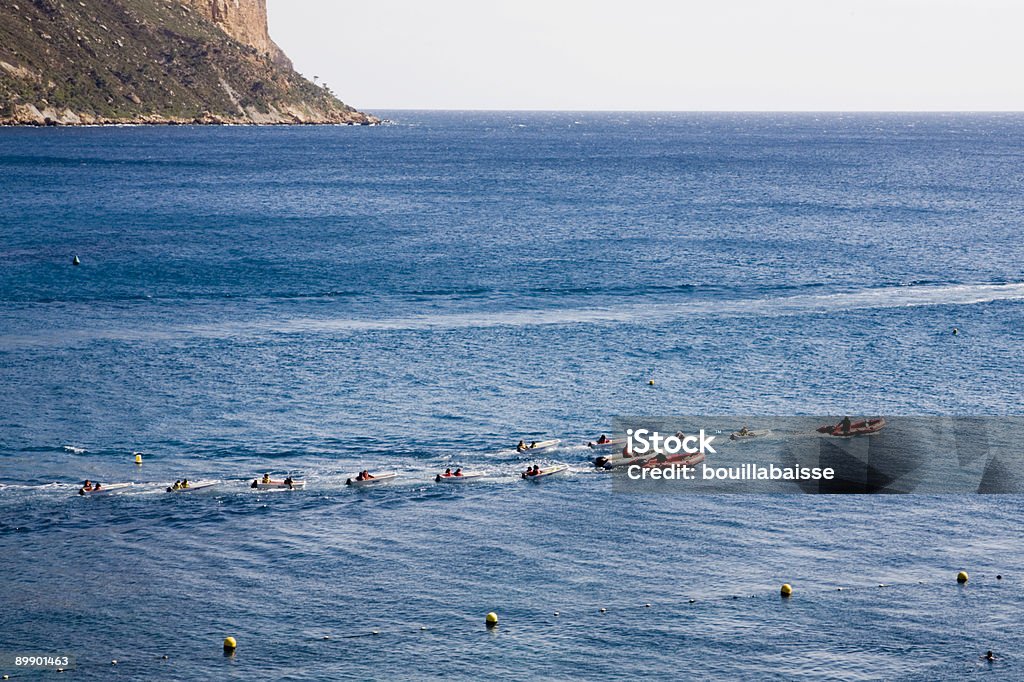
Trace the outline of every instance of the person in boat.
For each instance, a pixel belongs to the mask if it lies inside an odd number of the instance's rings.
[[[745,424],[739,431],[739,435],[744,436],[748,435],[750,433],[748,428]]]
[[[83,482],[82,490],[87,491],[91,491],[92,489],[92,482],[88,479]]]
[[[185,489],[189,488],[189,483],[187,479],[182,479],[180,489]]]
[[[446,468],[445,472],[444,473],[444,477],[450,477],[452,476],[452,472],[450,468]]]
[[[271,483],[271,479],[269,473],[265,473],[262,480],[262,483],[267,484]]]
[[[463,475],[461,468],[457,468],[457,469],[453,475],[456,477],[462,477]]]
[[[176,480],[173,485],[172,484],[171,490],[179,490],[181,487],[181,482],[180,480]]]
[[[256,479],[254,479],[250,487],[253,489],[258,489],[258,480]]]
[[[605,444],[609,442],[609,440],[606,435],[602,434],[601,435],[597,441],[597,444],[601,445]]]
[[[841,429],[844,434],[849,434],[851,429],[852,422],[849,416],[845,416],[840,425]]]
[[[284,480],[284,484],[290,488],[293,484],[293,479],[289,476]]]
[[[536,441],[531,441],[531,444],[529,445],[529,449],[534,449],[536,446]]]
[[[520,440],[516,448],[518,452],[521,452],[527,449],[527,445],[526,447],[524,440]]]
[[[367,470],[361,471],[357,477],[357,480],[362,481],[369,480],[375,478],[367,471]]]
[[[99,491],[101,487],[101,485],[99,482],[95,482],[92,487],[92,491],[95,492],[95,491]]]

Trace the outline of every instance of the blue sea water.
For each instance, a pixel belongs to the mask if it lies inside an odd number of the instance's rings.
[[[78,658],[74,679],[714,678],[725,679],[946,679],[1024,676],[1019,625],[1024,611],[1024,501],[1015,496],[621,496],[587,462],[586,442],[627,414],[1020,414],[1024,328],[1024,115],[524,113],[395,112],[383,127],[0,129],[0,652],[71,652]],[[562,438],[542,462],[569,462],[572,474],[538,486],[517,480],[528,459],[513,450],[518,439]],[[264,471],[308,480],[305,492],[256,493],[245,485]],[[454,488],[429,481],[447,465],[489,472],[490,481]],[[360,469],[400,471],[393,486],[355,491],[343,482]],[[84,499],[73,494],[84,478],[137,484],[126,494]],[[210,493],[167,495],[161,489],[180,477],[225,481]],[[240,642],[235,657],[223,657],[220,641],[229,634]],[[483,615],[494,610],[502,624],[487,631]],[[795,586],[792,600],[777,597],[782,582]]]

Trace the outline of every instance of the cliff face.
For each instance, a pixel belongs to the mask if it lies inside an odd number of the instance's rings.
[[[303,79],[268,34],[265,0],[0,0],[0,124],[179,123],[374,123],[378,120],[355,110],[336,99],[329,90]]]
[[[268,28],[266,0],[185,0],[184,4],[191,6],[202,14],[207,19],[216,24],[230,36],[242,43],[253,47],[260,52],[269,54],[280,65],[292,68],[292,64],[285,54],[270,37]]]

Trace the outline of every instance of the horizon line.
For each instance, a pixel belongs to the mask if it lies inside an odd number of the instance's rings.
[[[651,113],[694,114],[735,114],[739,113],[756,114],[780,113],[785,114],[1024,114],[1024,109],[586,109],[536,108],[451,108],[395,106],[358,106],[359,111],[386,111],[476,113]]]

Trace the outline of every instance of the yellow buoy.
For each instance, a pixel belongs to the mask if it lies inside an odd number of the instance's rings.
[[[231,636],[227,636],[224,640],[223,646],[225,651],[232,651],[237,648],[237,643],[235,638]]]
[[[654,386],[655,384],[655,382],[652,378],[648,383],[649,386]]]
[[[793,591],[791,585],[787,583],[782,585],[780,589],[780,595],[787,598],[791,596]]]
[[[969,577],[967,571],[960,571],[957,575],[956,579],[958,583],[962,584],[967,582]]]
[[[494,627],[498,625],[498,615],[494,612],[489,612],[486,616],[485,620],[487,627]]]
[[[141,465],[143,461],[141,453],[136,453],[135,456],[134,460],[136,464]]]

